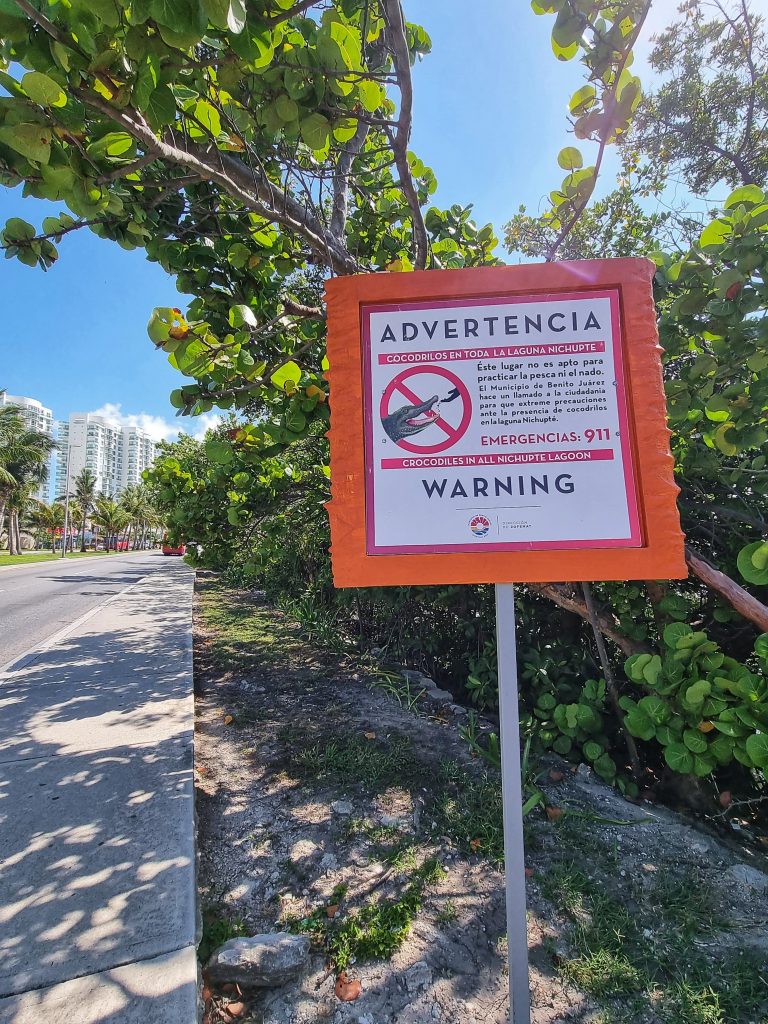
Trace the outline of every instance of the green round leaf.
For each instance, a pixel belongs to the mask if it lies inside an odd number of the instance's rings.
[[[768,543],[761,541],[757,541],[741,549],[737,558],[737,567],[743,578],[748,582],[758,585],[768,585]]]
[[[567,736],[561,735],[553,742],[553,749],[558,753],[565,757],[571,751],[572,745],[571,739]]]
[[[32,71],[25,74],[21,80],[21,85],[27,95],[34,102],[46,107],[64,107],[67,102],[66,94],[60,85],[46,74],[38,71]]]
[[[746,751],[754,765],[763,769],[768,768],[768,734],[764,733],[760,733],[747,737],[745,743]]]
[[[29,160],[41,164],[47,164],[50,159],[52,132],[47,128],[38,124],[23,123],[25,124],[3,125],[0,129],[0,141]]]
[[[724,209],[730,209],[740,204],[757,205],[764,202],[766,197],[763,191],[755,183],[738,188],[729,195],[724,204]]]
[[[281,94],[277,99],[275,103],[276,111],[283,122],[288,123],[297,120],[299,109],[297,104],[288,94]]]
[[[689,751],[687,747],[680,743],[674,743],[664,747],[664,758],[671,769],[676,772],[683,774],[688,774],[692,772],[694,765],[693,754]]]
[[[575,147],[565,147],[558,155],[557,160],[560,167],[566,170],[575,170],[583,167],[583,157],[579,150]]]
[[[324,149],[329,140],[331,129],[329,121],[321,114],[317,113],[313,113],[301,120],[300,125],[301,135],[303,139],[310,148],[316,151]]]

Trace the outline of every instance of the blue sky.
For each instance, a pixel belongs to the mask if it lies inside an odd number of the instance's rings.
[[[492,222],[498,232],[522,202],[535,213],[562,177],[555,160],[559,150],[573,140],[567,135],[567,99],[582,81],[578,63],[559,64],[552,55],[549,38],[553,18],[534,16],[526,0],[482,0],[471,5],[465,0],[404,0],[407,19],[423,24],[433,39],[433,53],[414,69],[414,126],[411,147],[435,171],[439,184],[437,205],[473,202],[479,223]],[[128,252],[83,230],[62,240],[59,262],[47,273],[25,267],[15,260],[0,262],[0,293],[4,302],[0,330],[0,385],[11,393],[36,397],[62,418],[74,411],[105,410],[115,418],[128,416],[157,435],[177,429],[167,394],[183,380],[151,346],[146,334],[146,322],[153,306],[182,304],[174,283],[157,265],[147,262],[140,251]],[[50,204],[22,199],[19,191],[0,190],[0,222],[17,215],[37,224],[50,210]],[[672,0],[657,0],[646,35],[663,26],[674,9]],[[182,422],[187,430],[201,429],[211,420]],[[614,163],[608,162],[603,187],[610,187]],[[758,9],[768,5],[768,0],[759,0]],[[636,65],[643,76],[643,60]]]

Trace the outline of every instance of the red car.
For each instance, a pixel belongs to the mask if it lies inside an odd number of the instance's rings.
[[[186,549],[185,543],[177,546],[172,546],[165,542],[164,541],[162,548],[163,555],[174,555],[181,556],[185,555]]]

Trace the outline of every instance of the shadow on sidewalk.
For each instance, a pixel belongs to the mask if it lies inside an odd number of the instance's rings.
[[[84,625],[79,632],[0,683],[0,996],[35,989],[193,946],[196,932],[191,671],[189,600],[168,602],[168,579],[153,577]],[[136,999],[130,979],[117,970],[99,984],[126,991],[105,1002],[103,988],[91,1007],[72,1011],[71,1021],[127,1022],[124,1014],[114,1017],[112,1008]],[[175,978],[159,962],[154,967],[159,999]],[[16,1000],[0,1001],[0,1023],[16,1022]],[[45,993],[30,991],[22,1000],[42,1008]],[[158,1003],[157,1011],[136,1019],[166,1020]],[[94,1016],[100,1002],[106,1015]],[[111,628],[99,632],[99,620]]]

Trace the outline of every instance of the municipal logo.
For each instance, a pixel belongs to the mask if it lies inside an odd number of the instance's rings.
[[[482,515],[475,515],[469,522],[469,527],[474,536],[479,537],[484,537],[490,531],[490,523],[489,519]]]

